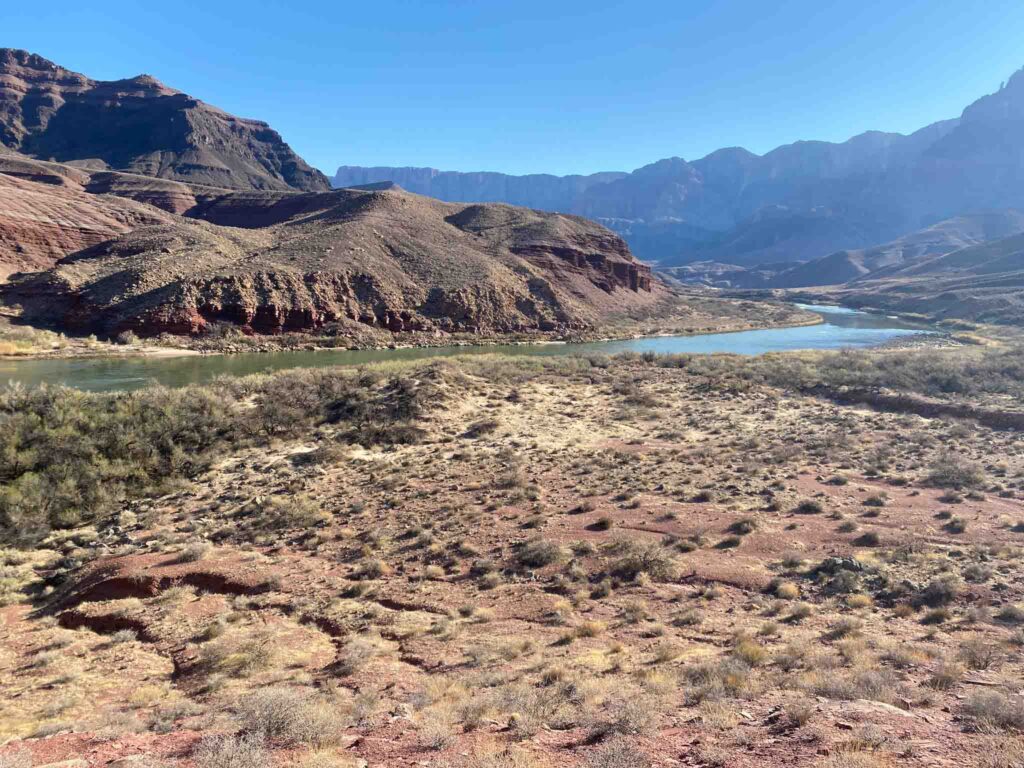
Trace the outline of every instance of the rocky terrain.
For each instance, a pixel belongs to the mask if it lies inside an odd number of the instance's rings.
[[[13,272],[39,270],[51,267],[62,256],[100,243],[140,226],[163,223],[173,218],[154,208],[116,197],[93,195],[76,189],[74,185],[60,186],[38,184],[0,173],[0,281]]]
[[[871,131],[842,142],[800,141],[757,155],[739,147],[724,148],[698,160],[663,159],[626,174],[599,174],[583,177],[513,177],[494,174],[460,174],[423,169],[341,167],[333,180],[335,185],[390,180],[415,184],[414,190],[449,200],[501,200],[514,195],[517,203],[575,213],[598,220],[623,235],[637,256],[669,268],[700,260],[751,266],[766,262],[815,260],[836,251],[870,248],[950,217],[995,209],[1024,208],[1024,166],[1020,126],[1024,108],[1024,70],[1014,74],[998,91],[967,106],[959,118],[938,122],[908,135]]]
[[[869,768],[1018,765],[1024,752],[1024,706],[1020,694],[1024,586],[1019,568],[1024,512],[1020,350],[994,347],[936,351],[651,358],[474,359],[263,376],[178,391],[154,388],[120,396],[14,390],[0,394],[0,428],[7,460],[0,490],[0,764],[7,767],[320,768],[651,768],[658,766]]]
[[[230,193],[210,197],[174,221],[144,226],[64,258],[50,271],[17,276],[3,291],[4,302],[22,306],[26,322],[112,336],[127,331],[146,337],[161,334],[199,335],[222,323],[259,335],[361,325],[397,333],[564,332],[595,327],[613,315],[655,306],[667,293],[615,234],[586,220],[499,205],[452,205],[391,189],[310,193]]]
[[[275,131],[264,122],[236,117],[169,87],[147,75],[116,81],[97,81],[65,69],[37,55],[5,47],[0,50],[0,145],[33,158],[75,163],[93,170],[113,170],[223,188],[327,190],[328,179],[297,156]]]

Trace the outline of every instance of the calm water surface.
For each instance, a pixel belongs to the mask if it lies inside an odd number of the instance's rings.
[[[171,387],[209,381],[219,375],[244,375],[300,367],[320,367],[477,354],[537,355],[546,356],[601,353],[612,354],[627,351],[666,353],[732,353],[750,355],[789,350],[853,348],[874,346],[898,337],[929,332],[927,328],[888,317],[845,308],[797,305],[821,314],[826,322],[816,326],[748,331],[697,336],[678,336],[573,344],[523,345],[490,345],[455,347],[349,351],[345,350],[305,351],[155,358],[0,361],[0,382],[18,382],[24,385],[61,384],[92,391],[134,390],[154,381]]]

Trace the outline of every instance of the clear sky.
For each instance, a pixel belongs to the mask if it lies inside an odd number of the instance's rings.
[[[146,74],[239,115],[267,120],[307,160],[332,175],[337,165],[427,165],[452,170],[571,173],[630,169],[675,154],[692,160],[722,146],[743,146],[758,153],[798,139],[843,140],[866,129],[908,132],[936,120],[956,116],[972,100],[995,89],[1024,63],[1024,2],[1013,0],[770,1],[608,0],[448,0],[321,0],[91,1],[48,0],[40,3],[0,3],[0,46],[28,49],[99,80]]]

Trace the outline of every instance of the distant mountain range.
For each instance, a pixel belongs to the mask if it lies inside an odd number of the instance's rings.
[[[628,173],[602,173],[589,176],[508,176],[503,174],[442,172],[427,168],[339,168],[332,182],[336,186],[390,180],[412,191],[449,200],[505,201],[537,208],[570,212],[593,218],[623,235],[636,254],[665,268],[701,260],[749,266],[766,262],[807,261],[841,250],[865,249],[961,214],[1024,207],[1024,70],[1015,73],[1000,90],[969,105],[959,118],[934,123],[908,135],[871,131],[841,143],[801,140],[759,156],[740,148],[721,149],[691,163],[679,158],[664,159]]]

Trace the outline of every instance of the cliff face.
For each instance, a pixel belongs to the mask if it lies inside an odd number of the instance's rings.
[[[240,189],[279,189],[328,190],[328,180],[299,157],[267,123],[236,117],[173,89],[146,75],[120,81],[95,81],[25,51],[0,48],[0,142],[9,149],[34,158],[79,163],[94,169],[109,169],[210,186]]]
[[[128,329],[145,336],[163,333],[202,334],[214,323],[230,323],[249,333],[272,334],[287,331],[315,331],[331,325],[359,324],[394,332],[555,332],[594,327],[603,317],[653,304],[665,291],[614,233],[583,219],[499,205],[453,205],[395,190],[306,194],[259,192],[210,195],[188,211],[192,219],[170,216],[168,221],[137,229],[64,258],[50,271],[17,276],[0,293],[5,302],[21,304],[28,321],[109,335]]]

